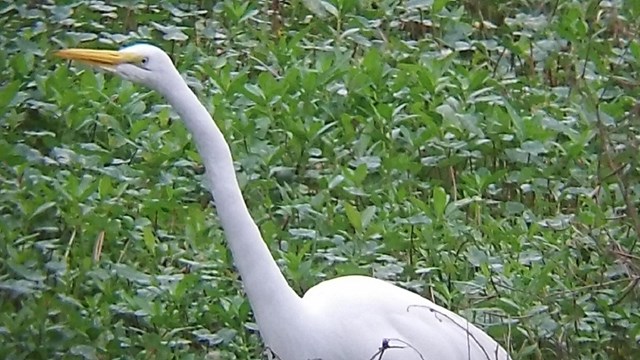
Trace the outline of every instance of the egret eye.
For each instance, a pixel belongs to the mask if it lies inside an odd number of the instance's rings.
[[[149,60],[149,58],[147,57],[143,57],[140,61],[140,65],[145,66],[148,64]]]

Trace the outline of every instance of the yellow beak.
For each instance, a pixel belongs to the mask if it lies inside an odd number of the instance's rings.
[[[116,65],[126,63],[135,63],[140,61],[142,57],[134,54],[116,51],[72,48],[70,49],[64,49],[56,52],[55,55],[64,59],[79,61],[89,65],[102,68],[108,70],[112,70]]]

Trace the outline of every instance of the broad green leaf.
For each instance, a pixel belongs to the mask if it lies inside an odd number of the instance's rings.
[[[340,14],[339,10],[331,3],[327,1],[321,0],[319,0],[320,3],[324,9],[325,10],[335,17],[338,18],[339,18]],[[312,1],[310,0],[305,0],[308,1]]]
[[[0,109],[7,107],[12,101],[16,96],[21,85],[21,81],[16,80],[7,84],[0,89]]]
[[[438,217],[443,217],[448,201],[448,195],[442,187],[436,186],[433,190],[433,205],[435,213]]]
[[[326,17],[327,13],[327,9],[324,5],[322,0],[301,0],[304,5],[310,12],[319,17],[322,18]]]
[[[87,345],[76,345],[71,348],[70,353],[73,355],[79,356],[84,359],[87,360],[91,360],[98,359],[97,355],[96,350],[94,347]]]
[[[148,251],[154,255],[155,255],[156,247],[156,238],[151,228],[149,227],[145,227],[143,231],[143,239],[144,243],[147,248]]]
[[[248,92],[247,96],[248,94],[252,95],[251,99],[257,103],[261,104],[264,103],[265,97],[265,95],[260,87],[254,84],[253,84],[248,83],[244,85],[244,87]]]
[[[432,6],[432,10],[434,14],[438,14],[439,12],[443,10],[450,1],[451,0],[433,0]]]
[[[375,206],[369,206],[362,212],[361,216],[362,226],[363,228],[367,228],[369,225],[371,221],[375,216],[377,211],[377,207]]]
[[[134,269],[127,265],[123,264],[115,264],[114,269],[116,274],[126,280],[142,285],[149,285],[151,281],[151,277],[149,275]]]
[[[363,229],[363,225],[361,215],[359,211],[352,205],[345,201],[344,206],[345,212],[350,223],[356,231],[357,232],[361,232]]]
[[[50,202],[44,203],[37,207],[30,215],[30,219],[32,219],[52,208],[54,208],[57,204],[58,203],[51,201],[53,202]]]

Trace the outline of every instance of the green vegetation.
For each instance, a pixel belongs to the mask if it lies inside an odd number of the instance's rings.
[[[159,95],[117,78],[52,58],[51,51],[65,47],[117,48],[144,38],[166,49],[215,118],[230,143],[249,208],[292,285],[301,292],[325,278],[360,273],[388,279],[467,316],[510,349],[515,359],[629,359],[637,355],[640,339],[640,220],[637,209],[640,199],[640,75],[640,1],[521,0],[297,1],[164,1],[20,2],[0,1],[0,353],[8,359],[116,359],[263,358],[261,345],[206,189],[201,183],[202,165],[185,129]]]

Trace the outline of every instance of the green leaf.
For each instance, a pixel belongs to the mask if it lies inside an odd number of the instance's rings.
[[[441,217],[443,216],[448,202],[448,196],[444,189],[438,186],[439,187],[434,187],[433,192],[433,206],[436,216]]]
[[[434,0],[409,0],[406,4],[406,8],[408,9],[421,8],[426,8],[430,7],[434,4]]]
[[[345,212],[350,223],[356,231],[357,232],[362,232],[363,228],[362,218],[360,213],[355,207],[350,204],[346,202],[345,201],[344,206]]]
[[[326,8],[324,5],[322,0],[301,0],[304,5],[310,12],[319,17],[322,18],[326,17],[327,13]]]
[[[32,219],[52,208],[56,206],[57,204],[58,203],[51,201],[53,202],[48,202],[44,203],[39,206],[30,214],[29,219]]]
[[[150,227],[146,227],[143,231],[143,240],[146,247],[148,251],[155,255],[156,247],[156,238],[151,228]]]
[[[10,82],[6,85],[0,89],[0,110],[8,106],[16,96],[21,85],[21,83],[19,80],[15,80]]]
[[[377,211],[377,207],[375,206],[369,206],[362,212],[361,216],[362,226],[363,228],[367,228],[369,225],[372,219],[374,218]]]
[[[334,16],[334,17],[339,18],[340,13],[339,12],[339,11],[334,5],[327,1],[319,0],[320,3],[324,9],[325,10]],[[306,0],[309,1],[311,0]]]
[[[469,248],[467,252],[467,259],[469,263],[476,267],[480,267],[480,266],[488,264],[489,260],[487,254],[481,250],[477,247],[473,246],[473,247]]]
[[[151,276],[148,275],[130,267],[130,266],[123,264],[115,264],[114,267],[115,272],[118,276],[123,278],[127,280],[141,285],[148,286],[151,282]]]
[[[374,82],[378,82],[382,79],[383,63],[379,51],[375,48],[371,48],[367,53],[364,58],[362,64],[364,69],[371,78],[373,78]]]
[[[34,269],[29,267],[22,264],[15,263],[12,259],[5,263],[8,265],[9,269],[11,269],[15,274],[24,279],[36,282],[39,282],[45,280],[45,276],[38,269]]]
[[[259,104],[263,104],[265,99],[265,95],[260,87],[254,84],[248,83],[244,85],[245,90],[247,90],[247,95],[255,102]]]
[[[435,14],[437,14],[441,12],[446,6],[449,2],[449,0],[434,0],[432,6],[432,12]]]
[[[640,63],[640,44],[637,39],[636,41],[635,39],[630,43],[629,47],[630,51],[633,56],[635,61],[637,64]]]
[[[76,355],[82,357],[83,359],[90,360],[96,360],[98,359],[96,351],[94,347],[87,345],[74,345],[70,350],[71,355]]]
[[[104,176],[100,178],[98,187],[100,198],[104,199],[108,198],[111,194],[113,190],[113,186],[111,180],[111,178]]]

